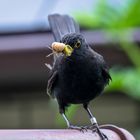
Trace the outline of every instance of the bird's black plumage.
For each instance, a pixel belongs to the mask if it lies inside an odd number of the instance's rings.
[[[56,41],[60,42],[59,41],[63,38],[63,36],[68,34],[69,33],[79,33],[80,31],[79,26],[71,17],[67,15],[62,15],[64,16],[57,14],[52,14],[54,15],[49,15],[48,17],[49,23],[53,33],[55,40]]]
[[[102,56],[90,48],[91,47],[87,44],[85,39],[80,33],[78,24],[70,17],[68,16],[55,14],[49,16],[49,21],[55,40],[71,46],[74,50],[71,55],[67,57],[63,55],[58,56],[56,59],[52,69],[48,83],[48,87],[47,87],[49,95],[50,95],[56,98],[58,102],[59,106],[60,113],[65,113],[65,111],[66,107],[70,104],[82,104],[87,106],[90,101],[96,97],[101,94],[104,89],[104,87],[108,84],[110,79],[111,79],[107,66]],[[80,43],[80,47],[75,47],[75,46],[78,40]]]

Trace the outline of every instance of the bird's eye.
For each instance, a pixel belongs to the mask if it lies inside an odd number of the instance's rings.
[[[75,48],[79,48],[81,46],[81,42],[78,40],[75,45]]]

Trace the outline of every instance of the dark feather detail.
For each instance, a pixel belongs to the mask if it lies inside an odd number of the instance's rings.
[[[109,81],[112,80],[111,76],[110,76],[108,68],[103,68],[102,70],[102,74],[104,79],[107,84],[109,84]]]
[[[52,97],[54,97],[53,93],[52,95],[53,92],[52,91],[58,76],[58,72],[56,71],[52,73],[48,81],[47,88],[47,94]]]
[[[53,33],[53,35],[55,39],[55,41],[60,42],[64,35],[71,33],[78,33],[80,32],[79,27],[79,25],[75,22],[73,18],[67,15],[52,14],[54,15],[50,15],[48,16],[49,24]]]

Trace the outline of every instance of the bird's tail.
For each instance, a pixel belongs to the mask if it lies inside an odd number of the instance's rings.
[[[53,15],[49,15],[48,18],[49,23],[52,31],[53,33],[53,35],[55,39],[55,41],[60,42],[63,36],[70,33],[79,33],[80,31],[79,26],[72,17],[71,17],[67,15],[51,14]]]

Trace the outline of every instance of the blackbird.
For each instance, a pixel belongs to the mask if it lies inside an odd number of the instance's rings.
[[[81,130],[89,128],[96,131],[100,136],[102,140],[108,139],[100,130],[95,117],[92,114],[88,106],[90,101],[102,93],[102,92],[111,79],[111,77],[109,73],[108,68],[102,56],[96,52],[87,44],[85,39],[80,32],[79,26],[73,18],[67,15],[52,14],[48,16],[49,24],[51,28],[55,41],[63,43],[66,45],[66,49],[62,53],[54,54],[54,62],[50,74],[47,87],[47,92],[51,97],[56,98],[59,106],[59,111],[62,115],[65,120],[67,124],[68,128]],[[87,112],[90,118],[91,126],[80,127],[71,125],[67,118],[65,114],[66,108],[71,104],[82,104],[84,108]]]

